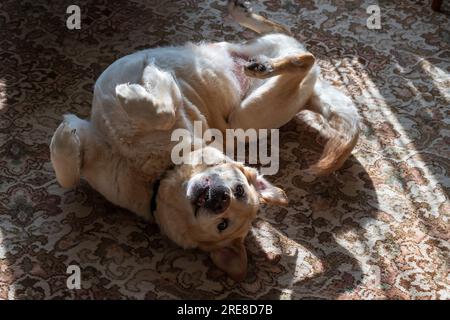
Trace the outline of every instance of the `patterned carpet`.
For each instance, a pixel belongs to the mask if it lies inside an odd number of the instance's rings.
[[[450,299],[450,201],[450,5],[446,2],[441,13],[432,12],[429,1],[266,0],[255,3],[255,10],[291,26],[293,31],[320,60],[324,76],[348,93],[356,103],[363,118],[363,134],[352,156],[341,171],[330,177],[307,181],[299,173],[318,157],[323,141],[308,124],[308,115],[301,115],[281,129],[281,171],[268,179],[285,188],[291,202],[288,208],[263,208],[246,243],[249,251],[249,275],[243,283],[235,283],[214,267],[206,254],[198,251],[184,251],[161,236],[156,226],[146,224],[127,212],[108,203],[85,183],[72,190],[64,190],[57,184],[49,159],[49,141],[63,114],[69,112],[88,118],[94,81],[107,66],[118,58],[143,48],[207,39],[237,41],[255,36],[229,21],[224,21],[224,1],[78,1],[82,16],[81,30],[66,29],[66,9],[73,1],[30,1],[3,0],[0,6],[0,299],[94,298],[99,299],[236,298],[313,299]],[[368,30],[366,7],[377,2],[381,8],[381,30]],[[77,265],[81,267],[82,287],[79,291],[66,288],[68,265]]]

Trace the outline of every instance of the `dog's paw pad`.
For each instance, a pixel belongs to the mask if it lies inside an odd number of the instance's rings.
[[[245,72],[246,70],[247,75],[256,77],[267,76],[271,74],[274,70],[273,67],[269,61],[259,61],[255,59],[250,59],[245,67]]]
[[[270,71],[271,67],[270,65],[262,63],[256,62],[254,62],[246,66],[247,69],[252,71],[259,72],[266,72]]]

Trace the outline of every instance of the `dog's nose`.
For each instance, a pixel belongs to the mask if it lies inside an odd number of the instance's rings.
[[[210,195],[208,199],[205,204],[205,208],[206,208],[215,213],[218,214],[223,212],[229,207],[230,203],[230,192],[228,188],[224,186],[214,186],[210,188]]]

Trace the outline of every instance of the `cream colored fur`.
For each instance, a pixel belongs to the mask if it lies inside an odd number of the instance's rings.
[[[90,121],[82,120],[73,115],[66,115],[51,140],[51,158],[59,183],[64,187],[74,187],[81,177],[113,203],[130,210],[146,219],[150,218],[151,185],[172,166],[170,155],[174,142],[169,141],[173,129],[184,128],[192,131],[192,122],[202,120],[204,128],[215,128],[223,131],[228,128],[278,128],[288,122],[300,111],[307,108],[322,115],[327,121],[326,134],[332,136],[319,163],[311,168],[313,174],[330,173],[341,166],[355,145],[358,135],[358,115],[350,99],[321,79],[314,57],[282,26],[249,12],[240,5],[239,1],[229,1],[229,10],[238,22],[258,32],[284,32],[264,35],[248,43],[204,43],[144,50],[119,59],[106,69],[96,82]],[[245,276],[246,256],[243,242],[261,202],[285,204],[287,199],[282,190],[271,185],[254,170],[228,159],[225,167],[218,167],[231,185],[236,176],[244,181],[248,197],[246,203],[233,202],[228,210],[219,217],[204,216],[196,220],[185,197],[186,185],[195,175],[210,170],[202,164],[183,165],[172,170],[161,184],[156,220],[165,234],[184,248],[198,247],[211,253],[212,260],[236,280]],[[255,59],[258,66],[265,66],[262,71],[249,65],[243,70],[250,81],[248,86],[243,86],[235,72],[235,55]],[[223,216],[233,220],[233,226],[225,233],[218,234],[214,227]],[[220,159],[226,156],[210,150],[211,155]]]

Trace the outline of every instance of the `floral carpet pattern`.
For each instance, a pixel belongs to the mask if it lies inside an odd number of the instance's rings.
[[[324,76],[350,95],[357,105],[363,120],[363,133],[352,155],[342,170],[331,176],[309,181],[300,172],[319,157],[323,140],[309,123],[310,115],[302,113],[280,130],[280,172],[267,178],[285,189],[290,199],[288,208],[263,207],[246,242],[249,254],[249,274],[243,283],[235,283],[214,267],[205,253],[180,249],[159,233],[157,226],[145,223],[124,210],[111,205],[85,183],[72,190],[64,190],[57,184],[49,159],[49,141],[64,114],[70,112],[88,118],[94,82],[107,65],[124,55],[149,47],[180,44],[186,41],[241,41],[255,36],[226,18],[225,1],[159,1],[149,0],[119,1],[78,1],[81,11],[81,30],[67,30],[66,24],[68,1],[5,0],[0,2],[0,299],[168,299],[172,298],[251,299],[450,299],[450,34],[449,2],[444,3],[443,13],[432,12],[429,1],[266,0],[255,2],[254,10],[291,27],[294,33],[320,61]],[[367,29],[367,7],[377,2],[381,9],[381,30]],[[81,270],[81,290],[69,290],[66,285],[68,265],[78,265]]]

